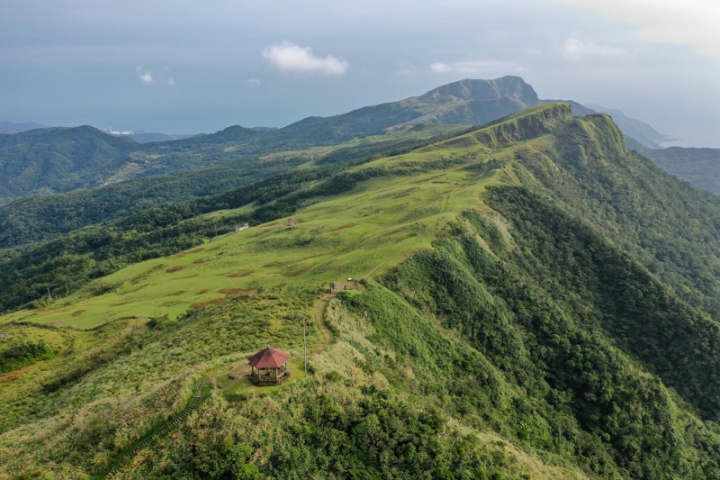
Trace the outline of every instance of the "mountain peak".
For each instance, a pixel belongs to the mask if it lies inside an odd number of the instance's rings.
[[[538,97],[532,86],[526,83],[521,77],[513,76],[507,76],[492,80],[472,79],[465,79],[442,86],[429,91],[422,97],[446,96],[450,95],[465,100],[473,100],[482,101],[495,100],[508,97],[515,99],[528,106],[533,106],[538,104]]]

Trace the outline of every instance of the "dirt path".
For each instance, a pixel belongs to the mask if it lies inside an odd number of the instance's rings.
[[[324,338],[323,343],[318,346],[314,353],[315,355],[319,354],[322,349],[331,342],[331,336],[324,324],[323,317],[326,306],[330,299],[334,297],[334,294],[325,294],[319,302],[317,306],[316,313],[316,320],[319,328]]]

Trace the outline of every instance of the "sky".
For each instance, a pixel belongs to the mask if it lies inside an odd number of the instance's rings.
[[[0,121],[31,122],[61,126],[91,125],[105,129],[174,133],[210,133],[232,125],[281,127],[309,116],[331,116],[365,106],[407,98],[464,78],[496,78],[506,75],[522,76],[545,99],[567,99],[621,109],[625,114],[647,122],[682,146],[720,147],[720,2],[707,0],[402,0],[319,0],[202,0],[123,0],[1,0],[0,5]]]

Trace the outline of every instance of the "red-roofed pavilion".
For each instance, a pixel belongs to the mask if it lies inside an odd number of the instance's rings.
[[[251,366],[251,380],[256,384],[260,385],[277,384],[290,375],[288,368],[287,363],[291,356],[282,350],[273,348],[268,345],[265,349],[259,351],[249,358]]]

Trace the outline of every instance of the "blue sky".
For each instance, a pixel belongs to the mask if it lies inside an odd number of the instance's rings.
[[[626,114],[647,121],[661,131],[678,137],[681,145],[720,147],[720,28],[720,7],[707,0],[618,0],[394,1],[281,1],[171,0],[110,2],[105,0],[3,0],[0,4],[0,120],[71,126],[85,124],[106,128],[184,133],[211,132],[236,124],[247,126],[283,126],[311,115],[334,115],[367,105],[402,99],[463,78],[491,78],[517,74],[534,86],[541,98],[568,99],[622,109]]]

